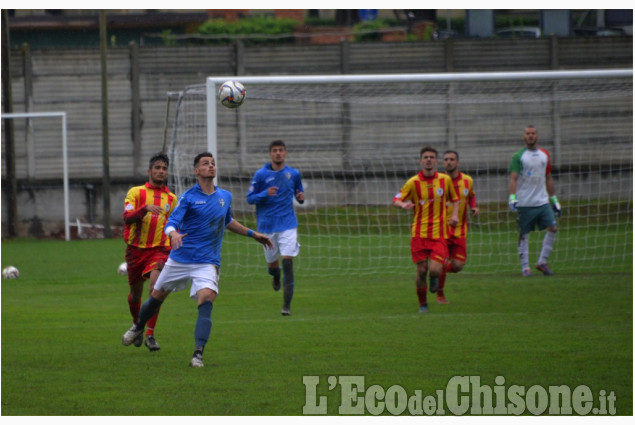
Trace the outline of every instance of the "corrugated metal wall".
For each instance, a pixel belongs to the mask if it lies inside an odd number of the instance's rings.
[[[632,37],[596,37],[525,40],[448,40],[441,42],[409,43],[346,43],[338,45],[156,47],[138,47],[138,55],[142,128],[141,133],[140,163],[133,164],[131,48],[111,48],[108,52],[110,175],[115,180],[145,177],[146,158],[162,148],[167,104],[166,92],[182,90],[185,86],[204,83],[206,77],[212,75],[234,75],[237,69],[240,75],[357,74],[498,71],[613,68],[632,67]],[[80,180],[99,179],[102,175],[101,156],[102,148],[101,73],[99,51],[92,49],[52,49],[30,51],[31,66],[25,66],[22,51],[13,51],[11,67],[14,112],[24,112],[27,108],[25,101],[25,83],[32,85],[31,111],[67,111],[70,179]],[[16,120],[17,171],[19,179],[60,179],[61,159],[60,149],[61,137],[59,127],[35,119],[28,131],[24,121]],[[27,136],[32,139],[36,167],[27,170]],[[25,77],[26,69],[31,69],[31,76]],[[4,120],[2,149],[4,153]],[[2,163],[2,176],[6,172]]]

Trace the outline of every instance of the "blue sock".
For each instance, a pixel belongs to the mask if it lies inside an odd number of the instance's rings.
[[[278,279],[280,278],[280,269],[279,267],[275,268],[270,267],[269,269],[268,267],[268,273],[275,278]]]
[[[199,314],[196,322],[194,334],[196,347],[197,349],[200,347],[205,347],[208,340],[211,332],[212,324],[211,316],[213,305],[211,301],[207,301],[199,305],[198,308]]]
[[[138,320],[136,324],[137,329],[143,329],[147,321],[158,311],[161,306],[163,301],[158,300],[150,296],[143,304],[139,312],[139,316]]]
[[[284,300],[284,306],[289,307],[293,297],[294,289],[294,279],[293,264],[292,259],[282,259],[283,273],[283,288],[284,292],[283,296]]]

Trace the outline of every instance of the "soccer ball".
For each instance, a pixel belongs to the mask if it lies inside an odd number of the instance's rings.
[[[126,262],[122,262],[118,267],[117,271],[119,275],[123,276],[127,275],[127,264]]]
[[[245,99],[246,95],[246,91],[244,86],[239,82],[229,80],[231,81],[227,81],[221,85],[218,92],[218,96],[220,103],[224,106],[228,108],[237,108],[242,105]]]
[[[15,279],[19,278],[19,270],[14,266],[8,266],[2,270],[2,277],[5,279]]]

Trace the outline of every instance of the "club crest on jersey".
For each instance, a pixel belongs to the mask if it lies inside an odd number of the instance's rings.
[[[442,197],[444,193],[444,189],[442,188],[437,188],[436,192],[439,197]]]
[[[219,203],[221,207],[224,207],[225,203],[224,199],[220,198],[222,199],[219,199]]]
[[[470,191],[466,188],[462,190],[464,191],[463,192],[464,196],[468,196],[469,192]]]
[[[285,176],[288,181],[291,177],[291,176],[290,172],[286,172],[285,175]]]
[[[170,211],[170,204],[168,203],[166,203],[164,208],[166,212],[166,213]]]

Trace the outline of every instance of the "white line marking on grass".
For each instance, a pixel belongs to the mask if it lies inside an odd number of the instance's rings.
[[[527,316],[528,313],[517,312],[515,313],[452,313],[430,314],[431,313],[421,314],[417,312],[413,313],[406,313],[399,315],[395,315],[379,316],[375,315],[337,316],[319,316],[299,317],[295,316],[263,319],[252,319],[230,320],[215,319],[215,322],[222,324],[236,324],[259,323],[304,322],[331,321],[356,321],[368,319],[377,320],[400,320],[410,317],[419,320],[428,320],[436,318],[441,319],[451,317],[484,317],[507,316]]]

